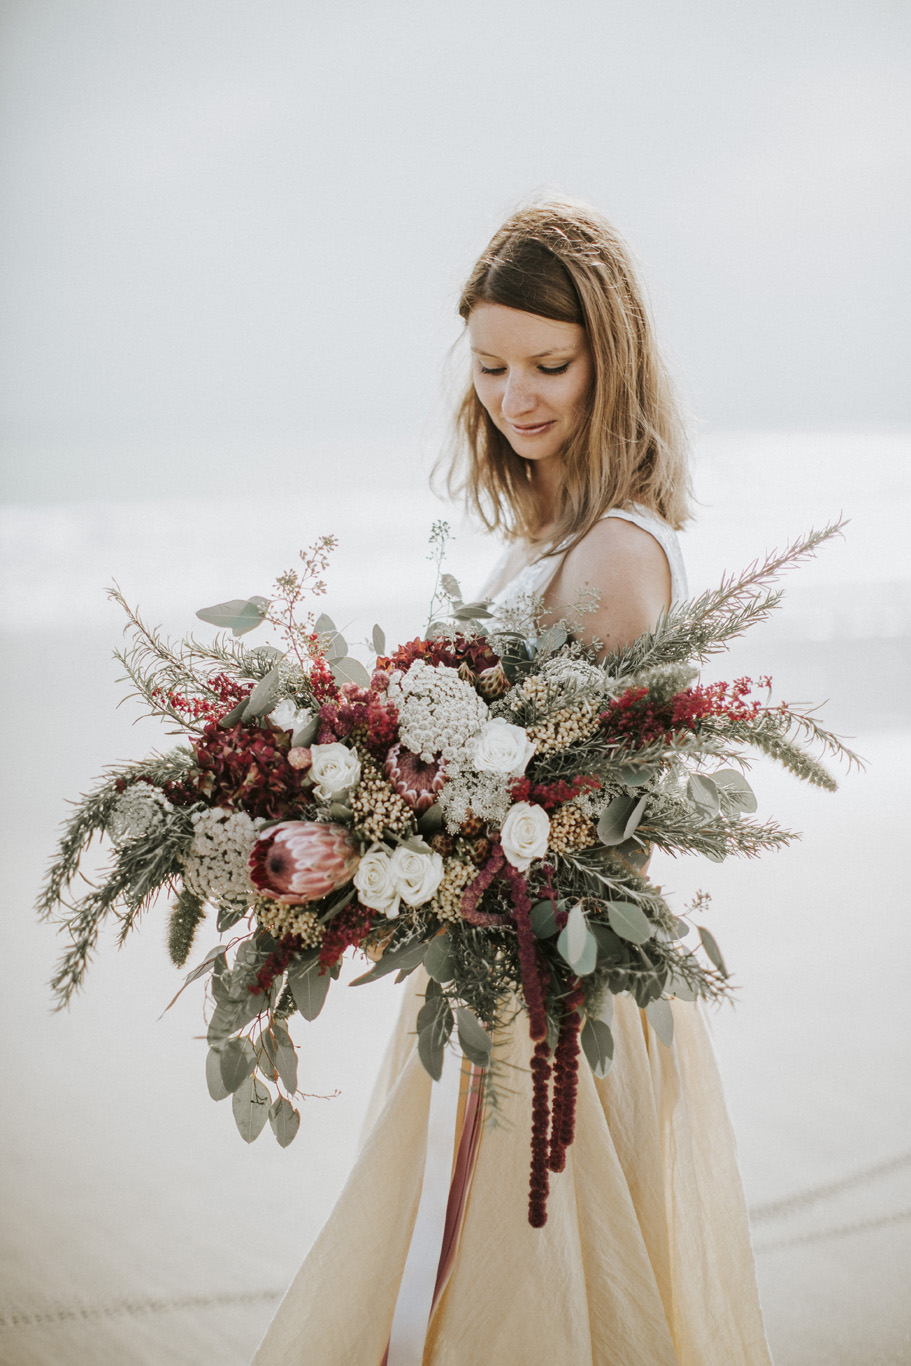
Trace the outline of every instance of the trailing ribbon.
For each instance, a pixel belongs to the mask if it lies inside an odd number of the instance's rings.
[[[452,1174],[453,1150],[460,1089],[460,1059],[447,1047],[440,1080],[432,1084],[428,1119],[427,1146],[420,1200],[410,1246],[399,1290],[384,1366],[421,1366],[428,1324],[433,1304],[447,1215]]]

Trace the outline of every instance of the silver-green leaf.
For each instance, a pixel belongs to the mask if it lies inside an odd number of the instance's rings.
[[[703,947],[708,957],[721,974],[725,977],[729,976],[724,960],[717,942],[711,932],[704,927],[698,926],[698,930]]]
[[[197,610],[196,615],[200,620],[224,630],[230,629],[237,638],[254,629],[264,621],[270,600],[257,596],[244,600],[232,600]]]
[[[492,1042],[474,1012],[468,1006],[460,1006],[456,1012],[458,1038],[463,1052],[470,1062],[480,1067],[487,1067],[490,1061],[492,1046]]]
[[[296,1006],[306,1020],[311,1021],[317,1018],[323,1007],[332,980],[328,972],[322,969],[318,957],[308,960],[299,960],[291,964],[288,971],[288,981]]]
[[[233,1094],[232,1105],[235,1122],[241,1135],[247,1143],[253,1142],[260,1134],[267,1121],[270,1104],[270,1092],[253,1076],[249,1076]]]
[[[661,1042],[668,1047],[672,1045],[674,1034],[674,1025],[670,1002],[662,998],[656,998],[648,1003],[645,1008],[647,1018]]]
[[[588,927],[581,905],[576,904],[570,911],[567,923],[557,939],[557,950],[578,976],[585,976],[594,970],[597,959],[597,942]]]
[[[601,1019],[587,1019],[581,1033],[581,1045],[587,1060],[596,1076],[602,1078],[607,1075],[612,1065],[614,1052],[614,1041],[610,1027]]]
[[[247,1038],[235,1038],[228,1041],[220,1051],[220,1067],[222,1080],[228,1093],[234,1093],[253,1072],[256,1065],[256,1056],[252,1042]]]
[[[652,925],[640,907],[630,902],[611,901],[607,903],[607,912],[610,926],[619,937],[636,944],[644,944],[652,935]]]
[[[282,1148],[289,1146],[296,1136],[300,1126],[300,1114],[285,1097],[277,1097],[268,1110],[268,1119],[277,1141]]]
[[[230,1093],[223,1079],[221,1069],[221,1053],[219,1049],[210,1048],[206,1058],[205,1072],[208,1091],[213,1101],[219,1101],[227,1097]]]

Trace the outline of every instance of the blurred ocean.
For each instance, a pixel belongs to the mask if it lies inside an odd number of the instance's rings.
[[[102,590],[116,578],[129,601],[176,637],[197,628],[196,607],[261,592],[321,533],[340,537],[322,605],[355,643],[379,621],[393,644],[421,631],[433,583],[426,542],[433,521],[448,516],[456,534],[448,564],[468,592],[480,584],[497,549],[431,496],[418,476],[406,478],[407,451],[363,445],[320,459],[202,498],[6,506],[0,509],[0,703],[4,717],[2,854],[5,886],[2,1092],[0,1190],[4,1210],[0,1240],[0,1362],[21,1366],[246,1362],[279,1294],[331,1207],[355,1152],[358,1128],[398,1000],[389,980],[364,993],[335,992],[319,1022],[297,1028],[303,1089],[335,1100],[306,1099],[300,1138],[283,1153],[267,1133],[249,1150],[205,1092],[198,998],[189,991],[160,1019],[178,983],[165,954],[163,905],[120,952],[106,934],[84,992],[65,1015],[51,1015],[47,982],[60,949],[52,927],[37,925],[30,909],[69,797],[87,788],[105,764],[167,743],[160,728],[124,704],[110,655],[123,623]],[[902,1360],[911,1329],[900,1269],[911,1253],[906,964],[911,953],[907,914],[906,770],[910,759],[906,682],[911,664],[911,435],[725,434],[701,440],[695,470],[701,516],[683,538],[693,592],[843,513],[846,533],[785,579],[786,602],[775,618],[715,663],[717,676],[769,672],[788,701],[830,699],[822,718],[871,760],[868,773],[848,775],[838,796],[807,790],[760,764],[755,780],[762,811],[803,832],[802,842],[756,866],[656,859],[656,875],[674,899],[709,886],[715,898],[711,921],[740,985],[738,1009],[716,1013],[715,1036],[757,1227],[760,1280],[773,1348],[783,1366],[833,1366]],[[216,942],[209,926],[199,950]]]

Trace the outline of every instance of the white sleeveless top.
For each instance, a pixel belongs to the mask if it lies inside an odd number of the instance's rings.
[[[628,509],[612,509],[597,519],[617,518],[631,522],[651,534],[665,552],[671,575],[671,602],[672,606],[686,598],[688,589],[684,564],[677,536],[673,529],[656,514],[636,504]],[[552,581],[562,562],[563,555],[553,555],[534,560],[523,568],[491,598],[491,609],[495,614],[530,596],[540,597]],[[508,547],[487,579],[487,585],[495,584],[513,550]],[[487,597],[489,593],[482,589],[478,597]]]

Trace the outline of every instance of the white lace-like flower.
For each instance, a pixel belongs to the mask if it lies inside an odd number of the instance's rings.
[[[510,810],[501,830],[501,843],[504,854],[509,863],[521,871],[527,871],[533,859],[543,857],[547,850],[550,820],[546,812],[541,806],[525,802],[518,802]]]
[[[422,905],[433,896],[440,884],[444,873],[443,859],[439,853],[432,851],[421,852],[399,845],[391,856],[391,872],[398,893],[406,904],[413,906]]]
[[[362,857],[353,879],[360,903],[391,918],[396,917],[399,911],[400,895],[395,882],[392,866],[392,858],[386,846],[381,843],[374,843]]]
[[[523,727],[509,723],[504,718],[496,718],[487,722],[468,744],[471,766],[478,772],[498,774],[507,777],[518,777],[523,773],[536,748]]]
[[[192,813],[194,839],[185,857],[183,874],[185,885],[202,900],[217,904],[251,904],[258,895],[249,878],[249,857],[263,822],[242,812],[232,812],[225,808],[214,808]]]
[[[357,754],[342,743],[336,742],[327,745],[312,745],[310,773],[314,781],[314,792],[319,799],[327,802],[340,799],[361,780],[361,766]]]
[[[429,763],[439,754],[445,762],[453,760],[462,754],[469,740],[489,718],[488,707],[472,685],[459,678],[457,670],[445,665],[433,666],[419,659],[413,663],[405,674],[393,674],[386,696],[398,713],[400,738],[405,747]]]
[[[470,814],[499,827],[505,819],[512,803],[509,779],[494,773],[480,773],[469,767],[454,765],[447,769],[446,781],[438,799],[448,832],[455,835]]]
[[[168,813],[174,809],[162,792],[146,782],[140,781],[132,784],[116,798],[105,829],[113,843],[118,847],[131,840],[155,835],[163,831]]]

